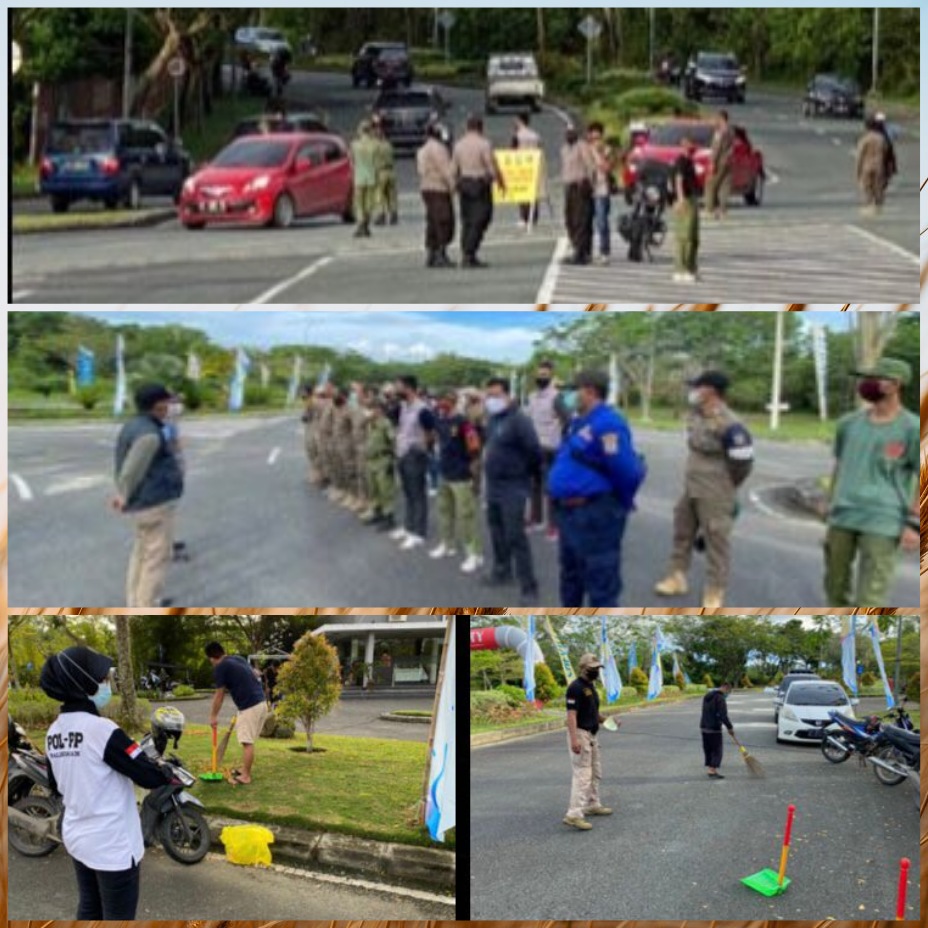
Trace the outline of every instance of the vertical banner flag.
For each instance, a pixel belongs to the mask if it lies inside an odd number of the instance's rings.
[[[843,631],[841,639],[842,667],[843,682],[854,696],[858,696],[856,649],[856,616],[842,619]]]
[[[291,378],[288,386],[287,399],[287,405],[292,406],[296,400],[301,375],[302,359],[300,356],[294,356]]]
[[[123,413],[126,401],[126,377],[124,361],[124,340],[121,334],[117,336],[116,349],[116,383],[113,410],[114,416],[118,417]]]
[[[186,375],[189,380],[196,382],[200,381],[201,373],[201,366],[199,358],[193,351],[188,352],[187,360]]]
[[[524,663],[524,687],[526,694],[526,700],[530,702],[534,702],[535,696],[535,674],[534,670],[535,662],[535,618],[532,614],[526,621],[526,626],[525,630],[528,637],[528,645],[525,650]]]
[[[647,697],[648,701],[658,698],[662,692],[663,684],[663,673],[661,663],[661,654],[666,646],[661,632],[659,628],[655,628],[652,643],[652,658],[648,692]]]
[[[609,382],[608,403],[613,406],[617,406],[619,401],[620,387],[619,375],[617,357],[615,353],[610,356],[609,373]]]
[[[820,419],[825,422],[828,416],[827,401],[827,338],[825,326],[816,324],[812,326],[812,344]]]
[[[604,667],[604,676],[603,681],[608,703],[616,702],[621,696],[622,683],[608,638],[606,619],[604,615],[601,619],[601,657]]]
[[[681,667],[679,663],[677,653],[673,652],[672,658],[673,662],[672,673],[675,681],[678,676],[682,675]]]
[[[544,620],[547,631],[554,645],[560,659],[566,683],[569,684],[574,678],[574,673],[570,663],[569,652],[568,648],[562,644],[555,632],[549,616],[545,616]]]
[[[637,643],[633,641],[630,647],[628,655],[628,674],[631,676],[632,669],[638,666],[636,644]]]
[[[319,376],[317,384],[318,387],[323,387],[328,384],[331,374],[331,365],[327,362]]]
[[[872,645],[883,684],[887,702],[887,709],[893,709],[895,705],[895,701],[892,690],[887,678],[879,639],[879,632],[875,621],[869,622],[869,629]]]
[[[261,386],[266,389],[268,387],[270,380],[270,369],[266,363],[262,362],[260,366],[260,372]]]
[[[235,367],[232,380],[230,385],[229,406],[230,411],[240,411],[244,401],[244,386],[251,360],[242,348],[238,348],[236,352]]]
[[[428,794],[426,803],[425,822],[433,840],[444,841],[445,831],[455,827],[456,799],[456,765],[455,738],[456,724],[455,707],[456,677],[455,644],[455,616],[448,616],[448,626],[445,638],[444,673],[438,695],[430,763]]]
[[[89,386],[93,384],[94,380],[94,352],[83,346],[79,346],[77,351],[76,374],[77,386]]]

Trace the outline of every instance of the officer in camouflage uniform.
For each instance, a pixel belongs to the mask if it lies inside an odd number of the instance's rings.
[[[324,403],[320,417],[319,437],[321,457],[328,486],[326,492],[327,498],[334,502],[340,502],[343,495],[343,490],[339,483],[339,476],[335,442],[336,422],[338,414],[335,403],[335,388],[331,385],[327,385],[324,389]]]
[[[377,144],[373,136],[371,123],[365,119],[359,126],[357,134],[350,147],[353,172],[354,196],[354,210],[357,224],[353,237],[370,237],[370,224],[375,205],[377,182],[376,157]]]
[[[380,531],[389,531],[395,528],[394,509],[396,491],[395,476],[395,427],[389,416],[390,401],[384,398],[374,400],[371,406],[372,417],[369,422],[366,437],[365,462],[370,504],[369,510],[362,517],[362,521],[377,526]]]
[[[336,483],[341,493],[338,503],[348,509],[353,509],[357,502],[356,465],[353,442],[353,433],[352,412],[348,405],[348,391],[341,387],[335,394],[334,454],[336,471]]]
[[[322,407],[321,397],[315,395],[315,391],[311,385],[305,385],[301,391],[304,407],[302,418],[304,426],[304,444],[308,460],[307,481],[313,485],[323,485],[324,481],[321,463],[319,436],[319,423]]]
[[[687,574],[691,561],[694,544],[701,535],[707,558],[707,575],[702,604],[704,608],[718,609],[723,605],[730,564],[730,537],[737,509],[736,490],[746,479],[753,465],[754,451],[750,434],[724,402],[729,383],[728,377],[720,371],[706,371],[690,382],[689,401],[691,408],[687,421],[687,441],[689,452],[685,468],[683,493],[674,510],[674,531],[673,548],[666,576],[655,585],[655,592],[669,597],[688,593]]]
[[[376,144],[374,158],[376,173],[376,189],[377,215],[374,225],[385,225],[388,220],[391,226],[398,223],[398,206],[394,148],[385,133],[382,121],[379,116],[374,116],[372,120],[374,137]]]
[[[352,433],[352,446],[354,462],[354,488],[356,503],[351,508],[361,516],[369,510],[369,504],[366,469],[366,438],[369,420],[367,389],[359,382],[352,385],[352,392],[349,405]]]

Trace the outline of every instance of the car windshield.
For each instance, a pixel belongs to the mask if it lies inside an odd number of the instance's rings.
[[[723,55],[700,55],[697,60],[697,66],[704,69],[725,71],[738,70],[738,62],[734,57]]]
[[[812,706],[846,706],[850,703],[845,692],[838,684],[829,685],[801,683],[795,683],[789,689],[786,700],[789,705]]]
[[[649,145],[675,147],[680,146],[683,139],[688,138],[695,142],[698,147],[710,147],[713,133],[713,126],[706,124],[685,124],[678,123],[672,124],[658,125],[651,130],[648,140]]]
[[[533,77],[537,76],[537,67],[534,61],[530,59],[525,59],[513,58],[511,59],[501,59],[491,62],[490,67],[490,72],[495,74],[514,75],[519,75],[529,77]]]
[[[249,139],[236,142],[226,148],[209,164],[213,167],[245,167],[268,168],[282,166],[286,161],[291,149],[291,143],[284,141],[277,141],[253,140]]]
[[[411,93],[390,93],[382,94],[378,99],[376,107],[381,109],[402,108],[429,108],[431,105],[431,99],[428,93],[422,92],[415,92]]]
[[[80,154],[102,152],[108,152],[113,149],[112,130],[109,124],[78,125],[74,124],[60,124],[53,126],[47,146],[47,152],[55,154]]]
[[[380,50],[378,58],[383,61],[404,61],[408,56],[405,50],[400,48],[388,48]]]
[[[284,41],[284,37],[282,33],[276,30],[260,28],[255,30],[254,38],[258,40],[267,40],[280,42]]]

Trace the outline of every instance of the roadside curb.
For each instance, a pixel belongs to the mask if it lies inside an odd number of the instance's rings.
[[[400,715],[389,712],[379,714],[380,719],[392,722],[420,724],[430,724],[432,720],[431,717]]]
[[[115,230],[129,228],[140,228],[156,226],[176,218],[176,211],[173,207],[148,211],[144,213],[119,222],[97,225],[89,225],[77,222],[56,224],[45,228],[35,228],[17,229],[15,215],[10,230],[12,235],[52,234],[62,232],[90,232]]]
[[[455,853],[450,851],[385,842],[328,832],[314,832],[287,826],[251,822],[222,817],[207,816],[214,849],[224,852],[219,836],[225,826],[261,824],[274,834],[272,853],[274,858],[301,864],[312,864],[323,869],[360,874],[381,879],[394,880],[409,885],[450,892],[455,891]]]

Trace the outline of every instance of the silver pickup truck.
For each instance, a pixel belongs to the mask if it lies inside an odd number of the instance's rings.
[[[487,68],[486,102],[485,107],[488,114],[496,112],[500,105],[509,104],[528,105],[536,112],[540,110],[544,97],[544,84],[539,75],[538,67],[533,55],[529,53],[511,53],[490,56]]]

